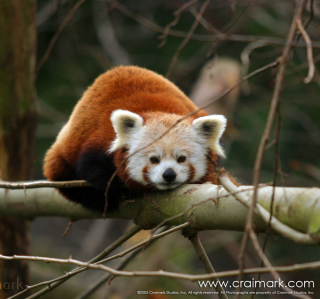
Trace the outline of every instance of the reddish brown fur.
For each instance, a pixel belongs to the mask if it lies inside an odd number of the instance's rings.
[[[189,166],[189,176],[188,181],[191,181],[189,182],[193,181],[193,179],[195,175],[195,168],[191,163]]]
[[[208,169],[206,175],[197,182],[195,183],[201,183],[210,182],[214,184],[219,184],[218,178],[216,173],[214,170],[214,164],[213,166],[208,159]],[[214,163],[215,163],[220,160],[219,159],[218,155],[216,153],[210,152],[211,161]]]
[[[78,172],[79,160],[87,153],[93,153],[90,158],[95,162],[95,152],[100,153],[111,161],[112,165],[105,164],[109,172],[115,167],[120,165],[126,155],[126,149],[118,149],[112,154],[107,154],[111,143],[116,137],[110,118],[112,111],[119,109],[128,110],[141,116],[145,120],[159,117],[159,113],[170,113],[183,116],[197,109],[197,108],[179,88],[163,77],[151,71],[133,66],[127,67],[117,67],[99,76],[83,95],[75,107],[67,125],[60,133],[52,147],[47,152],[44,163],[44,175],[50,180],[67,180],[82,179]],[[90,208],[99,209],[101,205],[92,207],[91,202],[96,200],[89,189],[83,196],[79,187],[78,193],[72,190],[60,190],[66,197],[74,201],[79,202]],[[126,171],[126,164],[119,170],[118,177],[126,186],[144,188],[149,186],[142,186],[130,179]],[[218,183],[212,167],[209,165],[207,174],[199,182],[207,182]],[[191,122],[196,118],[208,115],[205,111],[200,111],[187,119]],[[100,201],[104,199],[104,192],[99,191]],[[104,185],[100,183],[100,191]],[[119,190],[115,187],[115,195]],[[87,172],[91,175],[91,169]],[[217,156],[212,157],[217,160]],[[80,201],[79,196],[83,197]],[[99,171],[96,176],[99,177]]]
[[[117,67],[99,76],[83,95],[81,99],[76,106],[71,116],[71,121],[68,130],[62,137],[58,139],[47,153],[44,166],[44,175],[50,180],[56,180],[60,173],[64,171],[63,164],[60,165],[61,158],[65,159],[71,166],[75,167],[80,153],[88,147],[100,149],[107,151],[110,146],[110,142],[116,137],[110,119],[111,114],[114,110],[121,109],[140,114],[144,117],[148,117],[148,112],[159,112],[174,113],[180,115],[184,115],[198,109],[185,94],[172,83],[161,76],[145,69],[132,66],[128,67]],[[207,115],[203,110],[193,115],[192,119]]]

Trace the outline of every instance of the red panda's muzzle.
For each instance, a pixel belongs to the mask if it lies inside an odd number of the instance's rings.
[[[162,176],[165,181],[169,183],[175,182],[173,181],[176,179],[177,175],[175,171],[171,168],[169,168],[165,170]]]

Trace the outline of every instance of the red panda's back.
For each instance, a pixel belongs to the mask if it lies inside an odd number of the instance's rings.
[[[90,143],[92,147],[103,147],[103,150],[108,150],[111,142],[115,137],[115,133],[110,120],[111,113],[115,110],[119,109],[128,110],[135,113],[142,114],[146,112],[163,112],[184,115],[198,109],[179,88],[162,76],[143,68],[132,66],[119,66],[99,76],[89,88],[85,92],[75,107],[68,122],[59,134],[54,144],[47,153],[45,160],[44,173],[47,178],[54,180],[58,173],[62,171],[58,165],[61,158],[68,162],[71,166],[75,166],[82,149]],[[199,111],[193,118],[199,117],[207,115],[204,111]]]
[[[168,80],[161,76],[149,70],[132,66],[127,67],[117,67],[99,76],[83,96],[78,105],[90,109],[95,117],[97,112],[109,120],[111,112],[117,109],[121,109],[128,110],[132,112],[139,113],[150,111],[158,111],[182,115],[198,109],[192,102],[181,90]],[[196,116],[203,116],[207,114],[203,112]],[[91,111],[84,109],[85,114]]]

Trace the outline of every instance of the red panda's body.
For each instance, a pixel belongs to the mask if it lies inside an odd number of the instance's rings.
[[[78,202],[90,209],[103,211],[104,202],[104,192],[109,178],[127,155],[147,144],[158,136],[181,116],[186,115],[198,108],[172,83],[161,76],[145,69],[131,66],[115,68],[99,76],[93,84],[88,88],[76,106],[68,122],[60,132],[55,142],[45,155],[44,174],[49,180],[57,181],[85,179],[95,187],[60,189],[61,193],[74,202]],[[215,161],[223,153],[218,143],[220,137],[224,129],[225,121],[222,116],[212,119],[203,111],[199,111],[178,124],[168,134],[142,153],[132,156],[129,160],[120,170],[111,186],[108,207],[114,208],[121,197],[129,197],[131,192],[141,192],[153,189],[169,189],[185,183],[198,182],[209,182],[217,183],[212,167],[206,158],[207,154],[211,155]],[[197,164],[197,158],[202,163],[201,170]],[[197,147],[197,152],[192,152],[193,148]]]

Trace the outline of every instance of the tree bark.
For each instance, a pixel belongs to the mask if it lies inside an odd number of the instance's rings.
[[[35,73],[36,39],[35,17],[36,13],[36,0],[16,0],[14,1],[0,1],[0,8],[0,66],[0,179],[15,181],[32,179],[33,173],[35,131],[38,117],[38,112],[35,100]],[[10,217],[0,217],[0,253],[5,254],[29,254],[29,224],[27,220]],[[0,277],[1,283],[0,298],[6,298],[17,292],[29,281],[28,272],[28,266],[26,262],[10,261],[4,261],[0,269]]]

